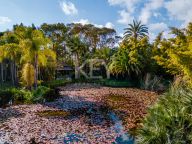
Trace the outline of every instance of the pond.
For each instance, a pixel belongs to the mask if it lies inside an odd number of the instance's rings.
[[[92,105],[91,107],[83,108],[79,108],[68,110],[61,110],[53,109],[40,111],[35,113],[37,115],[41,118],[45,118],[49,120],[50,121],[59,119],[57,120],[75,121],[78,119],[84,118],[83,120],[88,126],[89,124],[88,128],[92,129],[91,135],[95,138],[93,139],[98,139],[102,137],[107,141],[109,139],[110,143],[117,144],[134,144],[134,138],[128,134],[125,130],[121,119],[112,111],[107,109],[107,108],[100,106],[101,107],[96,107]],[[73,130],[71,130],[58,137],[54,137],[57,139],[62,142],[66,144],[75,143],[90,143],[91,137],[85,133],[81,131],[80,132],[76,132]],[[96,126],[103,127],[108,132],[110,136],[108,138],[107,134],[103,135],[103,131],[100,131],[100,129],[93,129],[93,127]],[[4,140],[0,138],[0,142],[1,144]],[[6,109],[7,111],[9,110],[10,112],[11,107]],[[47,135],[46,131],[43,135],[45,136]],[[21,115],[17,115],[13,117],[17,117]],[[114,134],[110,134],[111,130]],[[12,113],[17,113],[12,110],[14,112]]]
[[[11,142],[17,140],[17,143],[29,142],[29,140],[33,138],[33,141],[37,142],[52,143],[102,143],[125,144],[135,144],[135,138],[131,136],[132,131],[128,132],[127,124],[131,127],[131,124],[125,123],[124,119],[118,111],[109,106],[95,98],[91,97],[93,92],[91,90],[90,94],[91,96],[86,96],[86,93],[80,94],[79,88],[77,91],[74,91],[73,95],[66,93],[61,93],[63,96],[55,101],[51,102],[47,102],[42,104],[24,105],[12,106],[9,108],[13,108],[24,114],[23,116],[14,116],[14,119],[7,119],[7,123],[10,128],[10,131],[4,131],[14,139],[12,140],[0,133],[0,143],[4,141]],[[118,101],[123,102],[126,100],[118,95]],[[126,105],[131,105],[127,101],[134,101],[130,98],[126,101]],[[111,96],[113,101],[117,101],[115,96]],[[133,111],[130,107],[125,110]],[[29,133],[25,133],[27,129],[31,131]],[[77,92],[80,96],[75,95]],[[0,128],[0,132],[4,129]],[[28,124],[24,127],[23,126],[24,124]],[[17,129],[14,127],[17,126]],[[97,91],[101,91],[100,89]]]
[[[115,142],[114,140],[113,144],[132,144],[136,143],[134,141],[134,137],[130,136],[124,129],[124,127],[121,120],[119,118],[114,112],[108,112],[108,115],[110,119],[113,124],[111,127],[111,129],[115,129],[115,131],[119,136],[115,138]],[[87,138],[81,134],[71,133],[67,133],[63,140],[64,143],[68,144],[76,142],[78,143],[79,142],[88,142]],[[100,136],[99,132],[97,135],[97,133],[93,136],[97,137],[101,137]],[[90,109],[89,109],[88,111],[94,111]]]

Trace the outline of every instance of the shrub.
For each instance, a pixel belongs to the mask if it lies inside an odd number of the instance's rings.
[[[45,101],[52,101],[59,97],[57,90],[51,89],[47,87],[43,86],[39,86],[37,89],[37,90],[30,91],[25,89],[13,88],[6,89],[4,90],[0,90],[0,107],[3,107],[6,106],[11,100],[13,104],[26,104],[37,103],[41,103]]]
[[[11,91],[7,90],[0,90],[0,107],[4,107],[5,106],[10,102],[12,98],[12,94]]]
[[[144,144],[177,144],[192,143],[192,114],[191,116],[192,110],[192,89],[186,87],[180,86],[176,86],[171,88],[170,89],[170,90],[162,96],[159,100],[156,105],[154,105],[150,110],[149,108],[148,114],[145,119],[143,123],[143,126],[139,131],[138,139],[139,143]]]
[[[57,98],[58,98],[58,93],[57,95],[56,90],[43,86],[39,86],[36,91],[35,89],[33,92],[33,102],[37,103],[35,102],[37,102],[52,101]]]
[[[128,81],[124,81],[112,80],[105,80],[103,84],[106,86],[117,87],[132,87],[134,84],[132,82]]]
[[[164,79],[161,77],[159,77],[155,75],[153,75],[149,73],[147,73],[144,77],[144,78],[140,80],[140,86],[138,86],[142,89],[154,91],[162,92],[166,90],[168,88],[169,82]]]
[[[32,93],[28,90],[22,89],[13,88],[13,89],[8,90],[12,93],[13,101],[14,104],[28,104],[32,103],[32,99],[33,97]]]
[[[53,80],[55,81],[46,82],[42,83],[42,85],[48,87],[52,89],[55,89],[60,86],[64,86],[71,81],[67,80]]]

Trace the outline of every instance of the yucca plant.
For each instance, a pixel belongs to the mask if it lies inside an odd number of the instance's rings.
[[[192,110],[192,89],[179,85],[180,86],[175,86],[171,87],[169,91],[162,96],[159,100],[156,105],[154,105],[150,110],[149,108],[148,114],[145,119],[143,123],[143,127],[139,130],[138,141],[138,143],[145,144],[187,144],[192,143],[192,114],[191,116]]]

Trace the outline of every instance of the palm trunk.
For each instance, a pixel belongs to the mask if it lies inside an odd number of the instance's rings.
[[[15,72],[14,67],[14,62],[11,61],[10,64],[11,72],[11,76],[12,84],[14,85],[15,84],[15,80],[14,75],[15,77],[14,70]]]
[[[34,65],[35,69],[34,82],[34,86],[36,90],[38,85],[38,83],[37,85],[38,79],[38,54],[36,52],[35,57],[35,67]]]
[[[5,83],[7,80],[7,66],[5,64],[5,70],[4,68],[5,71],[3,77],[4,75],[4,79],[3,79]]]
[[[15,80],[15,84],[18,85],[18,81],[17,72],[17,66],[15,62],[14,65],[14,74]]]
[[[3,83],[4,82],[3,75],[3,61],[1,64],[1,82]]]

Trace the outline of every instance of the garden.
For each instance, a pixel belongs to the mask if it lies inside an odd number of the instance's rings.
[[[132,144],[136,143],[147,144],[188,144],[192,143],[192,119],[191,115],[192,99],[192,67],[191,63],[192,57],[192,23],[190,23],[183,29],[174,27],[170,27],[170,32],[174,37],[168,38],[163,37],[163,32],[159,33],[153,42],[149,41],[149,36],[148,27],[139,21],[135,20],[124,29],[124,37],[118,35],[115,29],[103,27],[101,28],[91,24],[71,23],[66,25],[62,23],[49,24],[45,23],[38,27],[33,24],[29,27],[22,24],[14,25],[12,30],[0,32],[0,144],[48,144],[95,143],[104,144],[108,143],[121,144]]]

